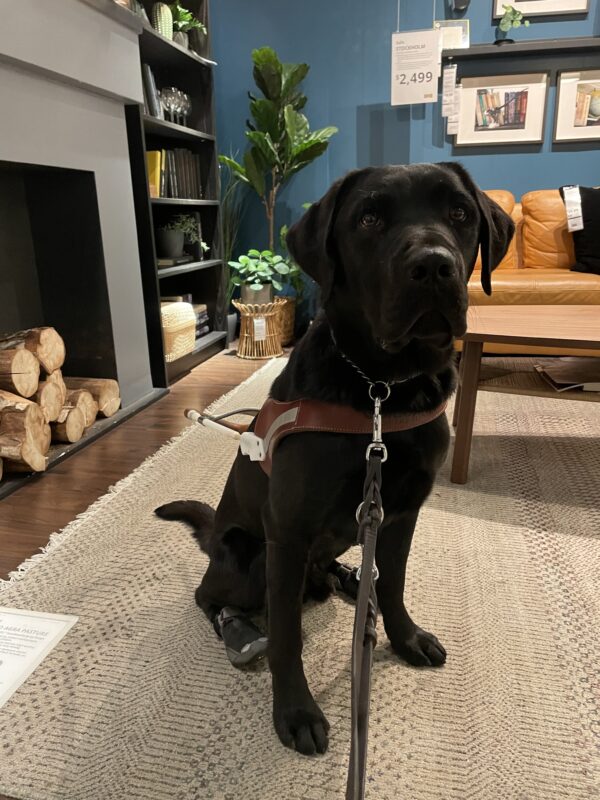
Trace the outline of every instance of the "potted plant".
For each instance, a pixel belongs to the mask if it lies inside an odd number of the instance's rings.
[[[497,29],[495,44],[500,45],[514,43],[513,39],[507,38],[507,33],[513,28],[518,28],[522,26],[527,27],[530,25],[529,20],[524,20],[524,16],[522,12],[517,10],[511,5],[503,5],[504,14],[499,23]]]
[[[241,163],[230,157],[220,155],[220,162],[229,166],[237,179],[255,191],[264,206],[268,233],[268,251],[275,253],[275,209],[278,193],[292,176],[307,166],[324,153],[328,146],[329,140],[338,130],[334,126],[311,131],[307,117],[301,112],[308,99],[300,90],[300,85],[310,69],[306,63],[283,64],[273,49],[264,47],[252,52],[254,68],[253,77],[262,97],[250,94],[250,112],[252,119],[248,124],[246,134],[249,144]]]
[[[201,251],[206,252],[209,248],[207,244],[200,240],[198,222],[192,215],[175,215],[167,224],[158,227],[156,233],[156,244],[158,256],[164,258],[177,258],[182,255],[185,243],[194,244],[200,242]]]
[[[193,13],[180,5],[179,0],[175,0],[177,1],[169,6],[173,20],[173,41],[188,49],[189,47],[189,33],[194,30],[206,37],[207,31],[205,25],[194,17]]]
[[[273,301],[273,289],[280,291],[284,288],[279,276],[288,276],[290,268],[281,255],[277,255],[269,250],[259,251],[255,249],[250,249],[247,254],[241,255],[237,261],[231,261],[227,263],[232,270],[231,281],[233,287],[237,286],[241,287],[241,302],[248,304],[263,304]]]

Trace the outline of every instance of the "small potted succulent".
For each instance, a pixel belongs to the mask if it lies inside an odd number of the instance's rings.
[[[507,37],[507,33],[514,28],[518,28],[522,26],[529,27],[530,23],[529,20],[525,20],[522,12],[517,10],[511,5],[503,5],[504,13],[498,25],[496,36],[495,45],[501,45],[514,43],[513,39]]]
[[[177,258],[182,255],[185,243],[194,244],[200,242],[201,252],[206,252],[209,248],[207,244],[200,239],[198,222],[192,215],[176,215],[166,224],[158,227],[156,231],[156,246],[159,257],[166,258]]]
[[[242,303],[251,304],[262,304],[271,302],[273,298],[273,290],[281,291],[283,287],[280,278],[290,273],[290,268],[283,257],[268,250],[259,251],[255,249],[250,249],[247,254],[240,255],[237,261],[229,261],[228,264],[231,269],[230,283],[232,292],[236,286],[240,286]]]
[[[207,31],[204,24],[194,17],[193,13],[180,5],[179,0],[175,0],[177,1],[169,6],[173,20],[173,41],[187,49],[190,45],[189,38],[189,32],[196,31],[203,36],[206,36]]]

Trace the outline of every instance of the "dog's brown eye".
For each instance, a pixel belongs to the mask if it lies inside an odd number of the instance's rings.
[[[360,224],[364,227],[372,227],[378,224],[380,220],[378,216],[372,213],[366,213],[361,217]]]
[[[467,212],[463,207],[457,206],[450,209],[450,218],[454,221],[460,222],[464,222],[467,218]]]

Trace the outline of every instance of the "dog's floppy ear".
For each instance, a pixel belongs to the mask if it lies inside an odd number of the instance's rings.
[[[320,200],[312,204],[300,220],[291,227],[286,238],[287,247],[294,261],[311,277],[321,286],[322,302],[325,303],[331,293],[338,256],[332,233],[336,218],[342,199],[354,183],[357,176],[365,170],[355,170],[335,182]]]
[[[479,208],[481,219],[480,223],[479,240],[481,248],[481,282],[484,292],[488,295],[492,294],[491,274],[505,256],[514,234],[515,226],[511,217],[507,214],[476,185],[468,172],[461,164],[453,162],[447,162],[441,165],[450,169],[460,177],[465,187],[474,198]]]

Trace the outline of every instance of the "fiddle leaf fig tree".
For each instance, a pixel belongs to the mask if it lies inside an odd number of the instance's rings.
[[[265,208],[268,230],[268,248],[273,253],[275,249],[275,207],[278,193],[291,177],[325,152],[331,137],[338,131],[334,126],[311,131],[308,120],[302,111],[308,100],[299,87],[309,70],[308,64],[290,64],[282,63],[273,49],[265,47],[252,51],[254,80],[263,97],[249,93],[251,119],[247,121],[246,135],[249,145],[241,162],[226,156],[220,156],[220,160],[230,168],[237,179],[249,185],[258,195]]]

